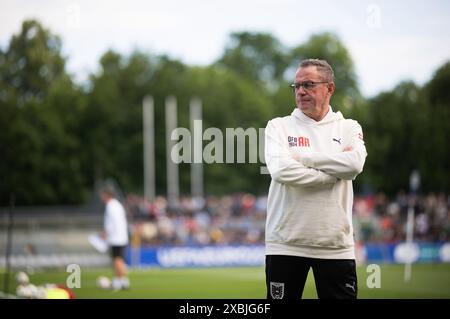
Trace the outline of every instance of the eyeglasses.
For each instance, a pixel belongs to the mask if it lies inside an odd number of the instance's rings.
[[[321,82],[305,81],[307,82],[295,83],[290,84],[290,86],[294,91],[298,91],[302,86],[305,90],[310,90],[314,88],[316,85],[326,83],[330,83],[328,82]]]

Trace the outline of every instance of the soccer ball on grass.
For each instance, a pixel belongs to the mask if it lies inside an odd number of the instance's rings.
[[[96,283],[98,288],[106,290],[111,289],[112,286],[111,281],[108,277],[104,276],[101,276],[97,278],[97,282]]]

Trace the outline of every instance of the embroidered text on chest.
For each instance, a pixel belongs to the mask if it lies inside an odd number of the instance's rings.
[[[300,136],[298,137],[296,137],[288,136],[288,139],[289,147],[310,147],[310,143],[309,138]]]

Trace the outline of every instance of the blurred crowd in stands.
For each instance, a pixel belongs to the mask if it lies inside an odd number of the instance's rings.
[[[450,196],[443,193],[436,194],[432,193],[422,196],[410,196],[401,190],[394,198],[390,199],[383,193],[378,194],[374,196],[355,196],[353,211],[355,229],[358,240],[364,242],[392,243],[405,241],[406,237],[406,229],[408,210],[410,207],[414,209],[414,241],[427,242],[439,242],[450,241]]]
[[[125,203],[133,228],[132,244],[155,245],[198,245],[231,244],[249,244],[262,243],[264,239],[264,232],[267,200],[265,196],[258,197],[248,194],[236,194],[232,196],[217,197],[213,196],[204,197],[181,197],[178,205],[168,205],[167,199],[163,197],[157,197],[153,202],[149,202],[141,197],[134,195],[128,195]]]
[[[263,244],[266,212],[267,196],[256,197],[250,194],[239,193],[228,196],[218,197],[213,196],[201,197],[182,197],[177,205],[169,205],[167,199],[163,197],[157,197],[154,201],[150,202],[139,196],[131,194],[126,197],[125,203],[131,223],[132,245],[206,245],[237,244]],[[390,199],[382,193],[371,196],[355,196],[353,218],[355,235],[358,242],[389,243],[405,241],[407,216],[409,207],[414,207],[415,212],[414,233],[414,240],[431,242],[450,241],[450,196],[443,194],[436,194],[432,193],[422,196],[410,196],[400,191],[395,198]]]

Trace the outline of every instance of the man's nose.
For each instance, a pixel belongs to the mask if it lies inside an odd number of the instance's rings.
[[[304,96],[306,93],[306,91],[303,87],[302,85],[297,91],[297,94],[301,96]]]

